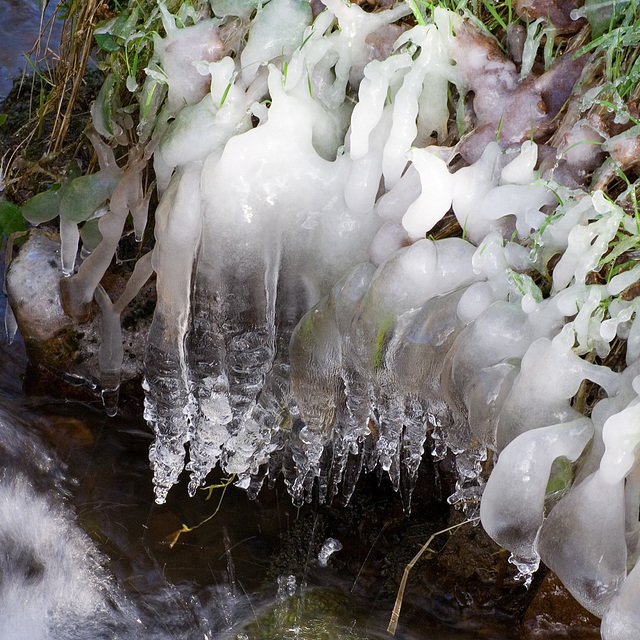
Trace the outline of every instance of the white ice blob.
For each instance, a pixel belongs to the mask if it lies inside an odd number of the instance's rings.
[[[402,219],[402,223],[411,239],[417,239],[425,236],[450,209],[452,201],[454,180],[447,167],[445,162],[425,149],[413,149],[411,156],[414,165],[420,175],[422,190],[421,194],[418,198],[408,209]]]
[[[304,29],[312,22],[312,13],[310,4],[303,0],[272,0],[267,4],[261,5],[255,18],[252,20],[247,43],[241,55],[241,64],[245,81],[249,84],[258,73],[262,65],[278,60],[282,63],[289,59],[292,54],[302,43]]]

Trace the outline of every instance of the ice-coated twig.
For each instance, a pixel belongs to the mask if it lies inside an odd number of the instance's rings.
[[[124,350],[121,323],[121,314],[125,307],[130,303],[150,277],[153,272],[151,265],[151,251],[137,261],[134,271],[128,281],[124,291],[114,304],[101,284],[97,286],[94,297],[100,310],[101,316],[101,341],[98,353],[98,358],[103,402],[107,415],[114,416],[117,412],[118,398]]]
[[[89,316],[89,307],[97,286],[107,270],[115,253],[121,237],[128,214],[138,206],[143,199],[142,188],[142,173],[147,163],[144,146],[136,146],[129,151],[129,163],[112,196],[108,213],[100,219],[99,227],[103,240],[82,264],[75,275],[61,280],[60,284],[63,307],[68,315],[78,321],[86,321]]]
[[[114,309],[117,313],[121,313],[134,298],[151,276],[153,274],[152,259],[152,252],[148,252],[137,261],[132,274],[127,282],[124,290],[114,305]]]
[[[117,400],[120,383],[123,355],[123,348],[120,315],[114,308],[108,295],[102,286],[98,285],[95,291],[95,298],[101,313],[101,342],[98,353],[98,357],[102,390],[102,398],[106,413],[110,416],[115,416],[117,412]]]

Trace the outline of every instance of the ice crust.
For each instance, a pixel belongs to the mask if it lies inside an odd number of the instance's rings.
[[[162,503],[186,466],[192,495],[217,464],[254,496],[264,481],[282,473],[295,503],[351,495],[362,470],[385,472],[409,511],[411,493],[427,446],[435,459],[453,459],[458,478],[450,502],[480,516],[485,530],[507,549],[527,585],[541,560],[553,569],[583,606],[603,617],[604,638],[640,637],[638,557],[640,485],[639,373],[640,333],[636,302],[623,295],[640,277],[640,266],[604,278],[610,245],[617,235],[637,236],[636,222],[599,190],[590,194],[553,181],[553,171],[540,175],[538,148],[528,127],[543,126],[547,116],[536,107],[548,75],[534,77],[525,63],[521,78],[492,43],[459,15],[435,8],[432,23],[409,28],[398,20],[410,13],[406,4],[372,14],[342,0],[328,0],[315,20],[307,0],[272,0],[267,3],[211,1],[214,17],[180,29],[161,3],[167,36],[154,39],[156,50],[141,99],[151,105],[155,120],[144,112],[138,134],[147,147],[134,152],[122,173],[99,145],[112,194],[109,212],[102,219],[104,242],[88,260],[99,265],[90,275],[69,278],[69,305],[79,313],[94,294],[102,313],[106,336],[100,358],[107,382],[117,375],[118,317],[138,281],[153,268],[157,276],[158,301],[145,357],[145,414],[156,435],[150,452],[157,501]],[[152,152],[160,201],[155,218],[156,244],[121,301],[109,301],[95,278],[131,212],[139,235],[145,221],[139,166]],[[453,148],[445,147],[450,123],[448,96],[451,84],[463,98],[471,90],[479,128]],[[627,340],[627,371],[615,372],[601,364],[617,338]],[[235,15],[249,24],[246,42],[227,43],[220,34]],[[456,219],[465,238],[437,239],[439,226]],[[498,137],[495,128],[501,98],[513,114]],[[589,418],[581,404],[587,384],[598,399]],[[64,219],[65,236],[75,248],[77,225]],[[524,46],[529,60],[538,35],[532,29]],[[458,153],[468,161],[455,171]],[[527,127],[515,116],[526,111]],[[490,476],[489,453],[497,462]]]

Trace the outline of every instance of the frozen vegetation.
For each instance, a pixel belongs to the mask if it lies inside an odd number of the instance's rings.
[[[473,513],[478,504],[484,529],[505,548],[527,583],[542,559],[585,608],[602,617],[605,640],[640,637],[640,569],[635,566],[640,546],[640,319],[638,301],[640,223],[633,185],[612,197],[606,187],[632,164],[639,131],[618,93],[594,81],[600,60],[575,44],[557,54],[550,45],[554,27],[537,19],[513,35],[511,56],[473,19],[437,7],[424,24],[416,24],[406,3],[372,14],[341,0],[308,3],[304,0],[211,0],[211,11],[184,8],[178,19],[160,4],[166,36],[154,36],[155,51],[140,93],[141,114],[135,133],[124,117],[107,123],[99,103],[93,115],[98,132],[119,142],[136,134],[125,169],[118,168],[110,148],[94,135],[101,171],[93,176],[102,241],[62,286],[67,312],[80,319],[94,296],[103,315],[104,341],[100,361],[106,388],[116,389],[120,363],[119,314],[153,269],[159,296],[146,350],[145,414],[156,435],[150,454],[157,499],[161,503],[186,466],[193,494],[217,464],[252,494],[281,472],[295,502],[351,494],[361,471],[384,470],[407,506],[427,441],[436,460],[454,455],[459,480],[450,501]],[[141,189],[141,173],[148,159],[154,163],[158,196],[153,253],[140,260],[127,290],[113,303],[99,286],[130,212],[140,237],[150,196]],[[65,271],[73,273],[80,218],[60,208]],[[604,117],[595,109],[605,101],[614,106]]]

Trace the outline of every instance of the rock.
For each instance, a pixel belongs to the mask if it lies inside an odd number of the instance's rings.
[[[586,610],[573,598],[554,573],[549,571],[543,580],[525,613],[522,626],[522,640],[552,640],[560,637],[570,640],[600,640],[600,620]]]
[[[57,337],[72,330],[72,321],[63,313],[59,291],[59,282],[61,273],[59,255],[59,243],[52,234],[38,230],[33,230],[17,257],[12,261],[7,274],[7,292],[21,332],[29,346],[45,344]]]
[[[65,448],[86,447],[93,446],[95,442],[94,436],[85,421],[70,416],[42,415],[37,418],[35,424],[36,428],[40,431],[44,438],[57,448]]]
[[[39,229],[31,229],[27,240],[9,266],[7,273],[7,293],[31,363],[52,370],[72,384],[83,384],[95,390],[98,386],[99,375],[97,354],[100,343],[100,315],[94,302],[90,321],[81,324],[76,323],[64,313],[61,302],[59,282],[61,277],[60,243],[58,235]],[[146,285],[137,297],[122,314],[124,353],[122,372],[122,382],[142,379],[143,357],[147,335],[155,305],[155,287],[153,282]],[[110,272],[101,283],[113,298],[124,288],[125,277]]]

